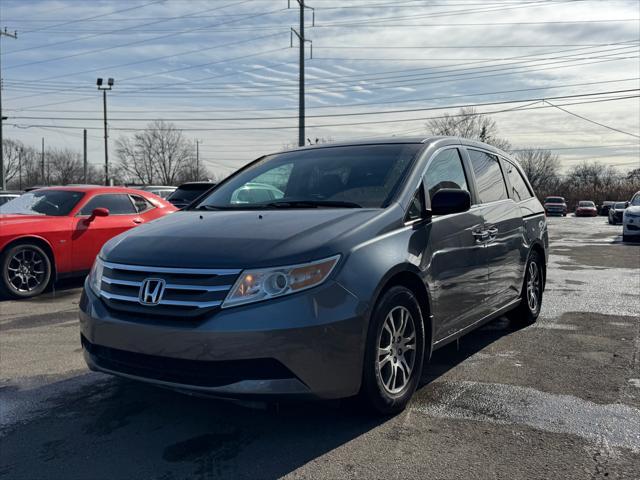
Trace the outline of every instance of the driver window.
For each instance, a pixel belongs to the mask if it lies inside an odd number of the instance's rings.
[[[99,208],[108,208],[110,215],[132,215],[137,213],[134,205],[128,195],[124,194],[106,194],[104,195],[98,195],[89,200],[81,210],[79,215],[91,215],[94,209]]]
[[[426,172],[424,181],[428,194],[428,201],[430,206],[430,200],[437,191],[444,188],[452,188],[466,190],[468,191],[467,183],[461,157],[457,148],[451,148],[443,151],[437,154],[430,164]]]

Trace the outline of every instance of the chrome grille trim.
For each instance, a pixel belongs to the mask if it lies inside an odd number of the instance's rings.
[[[189,268],[157,267],[122,264],[107,262],[103,261],[104,266],[109,269],[122,270],[141,272],[157,273],[180,274],[213,275],[223,276],[228,275],[236,275],[240,273],[241,269],[211,269]]]
[[[219,306],[223,301],[197,302],[166,300],[162,300],[156,305],[189,307],[198,308],[209,308]],[[139,303],[138,297],[134,297],[128,296],[109,293],[110,292],[101,291],[101,296],[108,300],[115,300],[135,303]]]
[[[227,291],[231,289],[232,285],[211,286],[201,285],[175,284],[167,283],[164,289],[177,290],[184,290],[195,291],[210,292]],[[143,281],[132,281],[116,279],[113,279],[109,277],[103,276],[102,281],[108,284],[136,287],[138,288],[142,286]]]

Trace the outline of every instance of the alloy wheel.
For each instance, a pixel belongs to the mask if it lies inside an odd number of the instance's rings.
[[[540,306],[541,283],[540,272],[538,265],[535,261],[531,261],[528,268],[527,291],[527,301],[529,309],[533,314],[536,314]]]
[[[11,286],[16,292],[23,293],[32,292],[40,287],[47,277],[47,263],[43,253],[30,248],[24,248],[15,252],[9,260],[7,264],[7,279]]]
[[[407,308],[399,306],[392,309],[386,316],[378,339],[377,374],[384,389],[391,394],[398,394],[405,388],[410,381],[416,358],[416,330],[413,317]]]

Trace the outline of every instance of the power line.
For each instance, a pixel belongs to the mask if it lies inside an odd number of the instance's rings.
[[[548,101],[546,98],[544,101],[551,106],[571,115],[586,121],[600,126],[610,130],[638,138],[640,138],[640,135],[624,131],[604,124],[585,117],[565,109]]]
[[[307,107],[307,109],[320,109],[349,107],[371,105],[394,104],[420,102],[458,98],[462,98],[478,96],[485,96],[501,94],[543,90],[581,86],[586,86],[611,83],[617,83],[640,80],[640,77],[633,77],[629,78],[601,81],[554,85],[548,85],[541,87],[496,91],[471,93],[467,94],[451,95],[435,97],[385,101],[381,102],[364,102],[348,104],[330,105],[324,105],[313,107]],[[202,113],[206,110],[157,110],[153,109],[133,110],[124,110],[112,109],[112,113],[124,113],[129,114],[154,112],[165,113]],[[297,107],[276,107],[274,108],[246,109],[227,109],[215,108],[219,112],[255,112],[276,111],[297,110]],[[65,109],[42,110],[28,109],[32,112],[53,113],[94,113],[94,110]],[[9,109],[9,111],[23,111],[23,109]]]
[[[53,28],[67,25],[86,21],[102,17],[130,11],[143,8],[155,4],[161,3],[165,0],[153,0],[155,1],[148,2],[144,4],[131,7],[106,13],[84,18],[67,21],[60,23],[48,26],[41,27],[37,29],[28,30],[23,33],[31,33],[46,30],[50,28]]]
[[[347,123],[310,125],[309,128],[337,127],[380,124],[398,123],[429,120],[443,118],[473,116],[482,114],[487,115],[509,112],[552,108],[551,105],[520,107],[490,111],[458,114],[449,114],[444,116],[428,117],[417,117],[400,119],[368,121]],[[201,128],[179,128],[183,131],[232,131],[263,130],[284,130],[298,128],[294,126],[286,125],[288,126],[271,126],[237,127]],[[454,105],[450,106],[433,107],[425,110],[441,110],[467,108],[479,106],[499,105],[507,103],[522,103],[531,101],[529,100],[517,100],[515,101],[491,102],[480,104]],[[565,105],[575,105],[606,102],[636,98],[640,98],[640,95],[628,95],[612,98],[608,98],[589,100],[562,104]],[[143,128],[114,128],[111,130],[128,131],[135,131],[146,130]],[[41,126],[36,124],[32,125],[22,125],[12,124],[17,128],[37,128]],[[58,126],[55,128],[61,128],[76,129],[81,127],[73,126]],[[543,102],[543,99],[538,99],[533,101],[534,104]],[[86,127],[89,129],[99,129],[99,127]],[[598,95],[597,92],[591,95]],[[565,96],[571,99],[572,96]]]
[[[357,116],[378,115],[439,110],[446,108],[464,108],[526,102],[537,101],[541,99],[521,99],[517,100],[511,99],[508,100],[460,105],[453,107],[430,107],[403,109],[343,113],[312,115],[308,115],[307,118],[327,118]],[[164,120],[175,122],[203,122],[228,121],[283,120],[294,119],[294,116],[282,116],[260,117],[250,116],[252,117],[184,118],[168,118]],[[594,92],[579,94],[548,97],[553,100],[618,94],[634,92],[640,91],[640,87],[631,89],[626,89],[601,92]],[[86,121],[97,121],[101,119],[97,118],[83,117],[54,117],[32,116],[16,116],[12,118],[20,120],[63,120]],[[141,121],[145,122],[157,120],[155,118],[112,118],[112,121],[125,121],[136,122]]]
[[[155,40],[172,37],[176,35],[176,32],[163,35],[121,44],[118,45],[80,52],[47,59],[29,62],[11,66],[10,68],[17,68],[50,62],[92,54],[149,42]],[[214,28],[219,25],[223,25],[239,21],[241,19],[234,19],[224,22],[202,26],[185,30],[178,34],[180,34],[199,31],[210,28]],[[280,12],[284,9],[278,9],[249,16],[248,18],[256,18]]]
[[[42,49],[43,48],[50,48],[52,47],[84,40],[101,36],[106,33],[99,32],[90,35],[57,42],[34,46],[6,52],[5,55],[13,54],[25,51]],[[105,34],[113,34],[115,33],[119,34],[126,31],[144,26],[154,25],[166,22],[167,20],[157,20],[152,22],[111,30]],[[230,5],[225,5],[200,11],[195,13],[201,13],[228,8]],[[251,1],[252,0],[245,0],[232,5],[234,6]],[[175,17],[175,19],[184,18],[193,14],[184,14],[186,15]],[[166,30],[164,30],[165,34]]]

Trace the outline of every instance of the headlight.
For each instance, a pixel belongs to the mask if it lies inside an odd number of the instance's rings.
[[[319,285],[325,281],[333,270],[341,255],[337,255],[326,259],[298,265],[243,271],[223,303],[222,308],[245,304],[291,294]]]
[[[95,260],[89,275],[89,285],[92,290],[96,295],[100,296],[101,285],[104,267],[103,262],[98,255]]]

